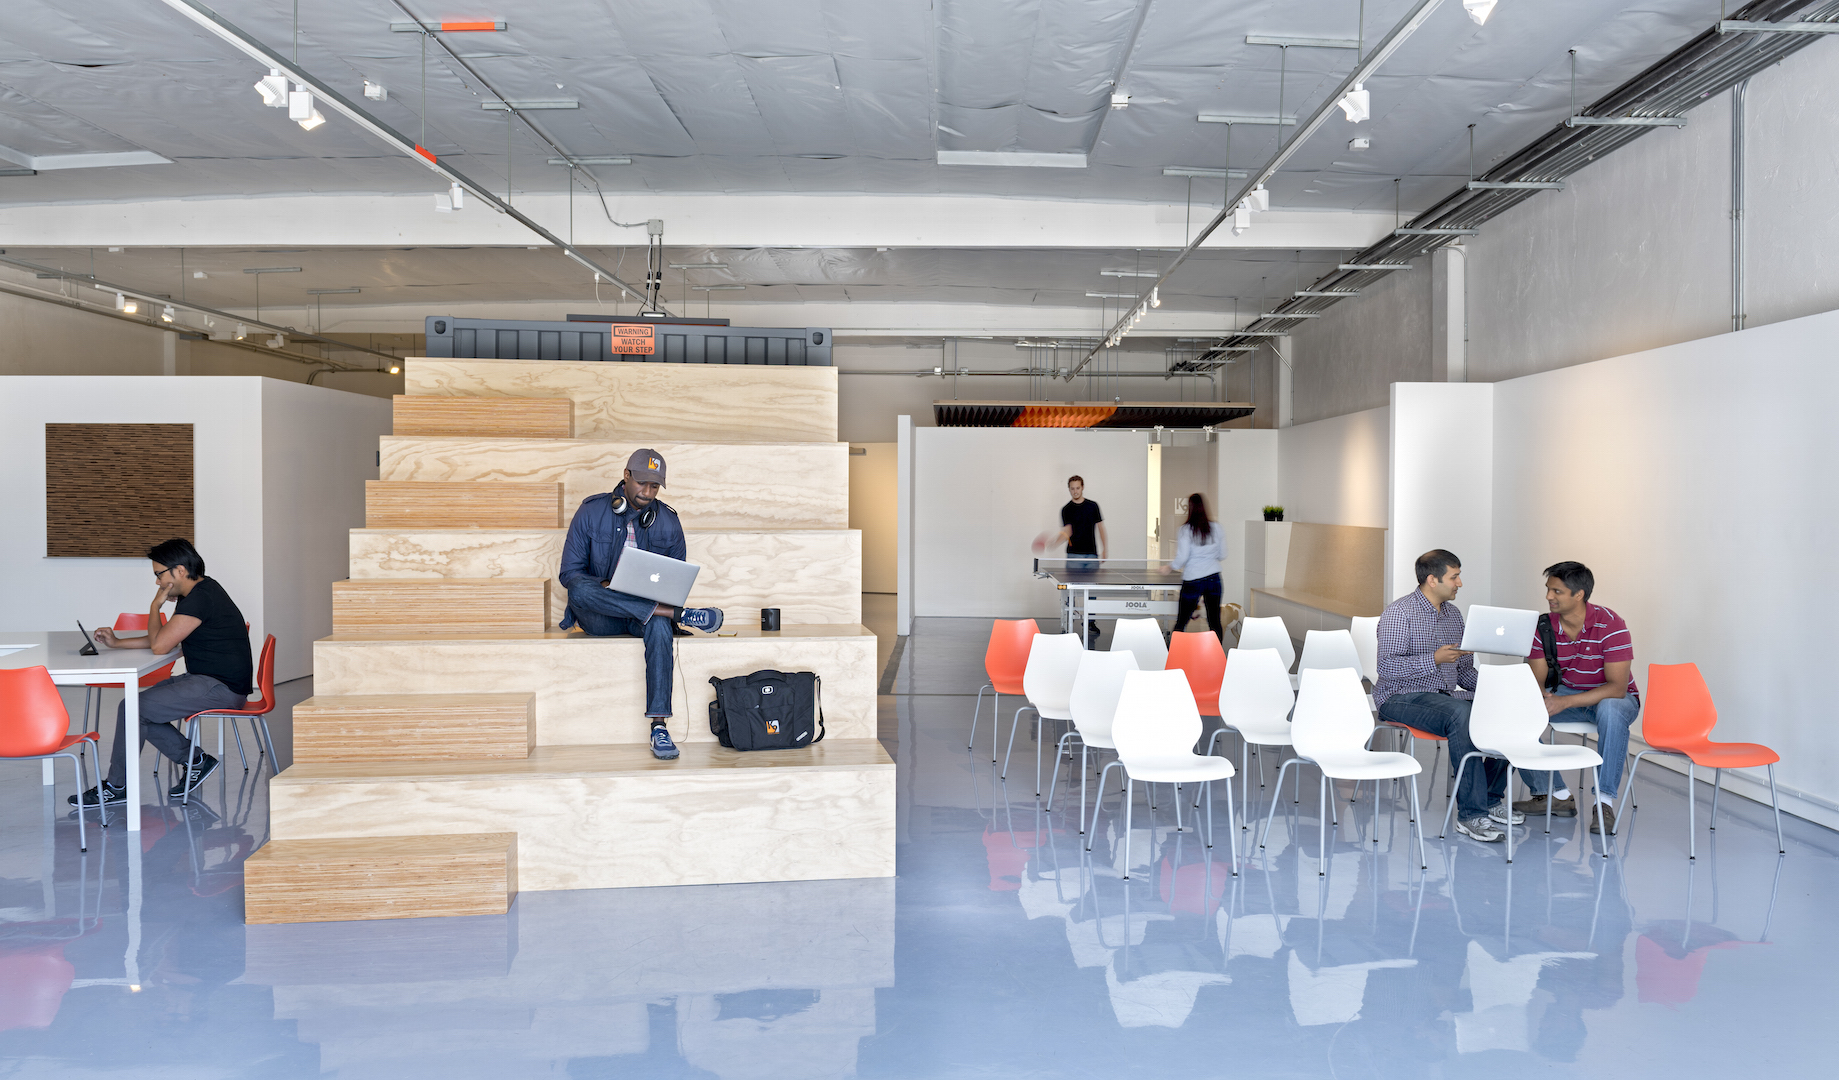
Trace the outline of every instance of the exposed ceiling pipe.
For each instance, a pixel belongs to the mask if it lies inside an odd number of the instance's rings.
[[[1354,86],[1367,80],[1440,5],[1443,0],[1419,0],[1415,6],[1364,59],[1359,60],[1340,86],[1328,94],[1310,117],[1293,130],[1290,137],[1266,164],[1247,177],[1241,189],[1226,201],[1221,210],[1175,257],[1157,279],[1139,294],[1138,304],[1129,308],[1132,313],[1173,274],[1190,255],[1200,247],[1211,234],[1232,217],[1237,205],[1278,171],[1331,116],[1339,111],[1338,103]],[[1070,381],[1099,354],[1103,347],[1102,343],[1092,349],[1065,378]],[[1132,325],[1132,314],[1126,312],[1104,336],[1108,340]]]
[[[1746,91],[1750,81],[1746,78],[1731,88],[1731,229],[1732,332],[1744,329],[1746,304],[1744,274],[1745,262],[1745,187],[1744,183]]]
[[[374,355],[392,364],[398,363],[398,358],[391,354],[290,327],[269,323],[183,300],[177,300],[151,293],[140,288],[121,285],[96,278],[7,256],[0,256],[0,264],[32,272],[41,277],[55,277],[106,292],[129,296],[152,303],[158,303],[197,312],[211,317],[286,336],[291,339],[315,341],[341,349]],[[372,370],[345,364],[350,370]],[[343,361],[316,361],[340,365]],[[144,320],[130,318],[136,323]]]
[[[308,87],[319,100],[396,149],[509,216],[577,262],[621,289],[624,296],[639,299],[644,291],[627,283],[569,243],[435,156],[293,62],[196,0],[162,0],[166,5],[266,67],[283,72],[296,83]],[[667,316],[671,312],[659,306]]]

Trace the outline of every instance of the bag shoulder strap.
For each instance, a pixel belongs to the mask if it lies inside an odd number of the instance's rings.
[[[811,745],[821,742],[825,736],[825,729],[821,698],[821,676],[814,673],[815,693],[818,717],[818,731]]]
[[[1562,673],[1557,654],[1555,637],[1552,622],[1555,617],[1549,613],[1538,620],[1539,635],[1545,660],[1548,666],[1544,689],[1554,692],[1562,680]]]

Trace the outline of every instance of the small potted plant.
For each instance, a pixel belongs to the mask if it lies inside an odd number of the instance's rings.
[[[1280,505],[1268,505],[1263,508],[1264,521],[1283,521],[1284,508]]]

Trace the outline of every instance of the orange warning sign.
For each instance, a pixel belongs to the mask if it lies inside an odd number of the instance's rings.
[[[611,343],[611,352],[616,355],[623,354],[638,354],[649,355],[655,353],[655,340],[654,327],[647,325],[614,325]]]

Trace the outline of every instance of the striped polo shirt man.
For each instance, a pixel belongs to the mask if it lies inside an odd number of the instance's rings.
[[[1586,602],[1585,625],[1576,639],[1568,638],[1559,616],[1552,612],[1544,616],[1550,623],[1563,685],[1578,691],[1592,690],[1604,683],[1606,664],[1616,662],[1631,662],[1631,674],[1626,692],[1629,699],[1639,702],[1638,688],[1632,675],[1633,648],[1629,630],[1624,620],[1612,610],[1601,605]],[[1528,660],[1544,660],[1546,655],[1537,633],[1528,655]]]

